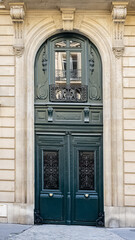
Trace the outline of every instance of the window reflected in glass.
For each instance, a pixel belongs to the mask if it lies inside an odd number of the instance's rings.
[[[66,82],[66,74],[67,66],[66,53],[64,52],[55,52],[55,82],[57,83]]]
[[[70,52],[70,82],[73,83],[81,83],[81,53],[79,52]]]

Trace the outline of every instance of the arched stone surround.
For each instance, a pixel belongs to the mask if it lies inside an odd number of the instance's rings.
[[[25,50],[23,56],[19,58],[16,57],[16,203],[8,206],[9,216],[8,222],[30,223],[34,223],[34,144],[34,64],[36,53],[43,42],[49,37],[63,30],[57,29],[53,17],[49,17],[42,21],[41,21],[31,29],[25,37]],[[123,147],[122,124],[122,59],[116,59],[112,51],[112,42],[110,34],[100,24],[89,18],[84,17],[76,31],[83,35],[87,36],[97,47],[101,56],[103,73],[103,104],[104,138],[104,146],[103,150],[104,160],[104,195],[105,217],[105,225],[110,227],[112,219],[115,226],[120,225],[120,218],[116,217],[115,220],[115,211],[110,218],[109,212],[112,207],[123,207]]]

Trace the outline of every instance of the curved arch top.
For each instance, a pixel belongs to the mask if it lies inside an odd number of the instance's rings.
[[[39,103],[53,101],[58,102],[62,101],[71,102],[82,102],[102,104],[102,66],[100,54],[94,44],[84,36],[80,34],[67,32],[66,33],[56,34],[45,41],[40,48],[36,56],[35,63],[35,102]],[[66,88],[70,86],[73,97],[69,96],[68,97],[69,91],[67,88],[67,94],[65,95]]]

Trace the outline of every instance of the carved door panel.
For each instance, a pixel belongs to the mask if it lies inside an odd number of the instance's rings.
[[[54,135],[50,133],[46,135],[37,135],[36,154],[37,159],[36,162],[36,201],[35,222],[49,223],[70,224],[98,225],[99,221],[99,214],[101,214],[103,210],[103,196],[102,161],[102,137],[99,133],[99,136],[84,134],[83,135],[71,133],[58,133]],[[103,225],[103,220],[100,219]]]

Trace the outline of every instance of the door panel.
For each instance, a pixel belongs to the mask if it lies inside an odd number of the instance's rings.
[[[99,213],[103,211],[103,190],[102,167],[102,135],[100,134],[93,135],[84,133],[80,134],[69,132],[52,134],[52,133],[37,135],[36,138],[36,147],[37,151],[36,154],[37,158],[36,185],[36,208],[39,210],[42,222],[47,223],[80,224],[91,225],[95,225],[98,218]]]
[[[73,190],[72,201],[73,209],[73,213],[72,220],[73,224],[80,224],[78,223],[85,224],[94,224],[98,218],[98,216],[100,209],[100,198],[103,196],[99,196],[99,181],[102,181],[102,178],[99,179],[99,161],[101,162],[102,160],[99,156],[100,149],[102,145],[102,137],[94,136],[82,135],[84,136],[72,136],[72,150],[73,168],[74,168],[72,176],[74,180],[74,184],[72,186]],[[102,163],[101,163],[101,167],[100,171],[102,171]]]
[[[56,222],[54,221],[64,222],[64,210],[63,212],[64,206],[64,171],[63,173],[65,158],[65,147],[64,143],[65,141],[64,136],[44,135],[41,135],[37,136],[37,160],[39,167],[39,169],[37,166],[37,175],[36,173],[37,180],[37,184],[38,194],[36,194],[36,202],[39,202],[37,206],[37,208],[39,208],[41,218],[43,219],[43,222]],[[39,178],[39,183],[38,181]]]

